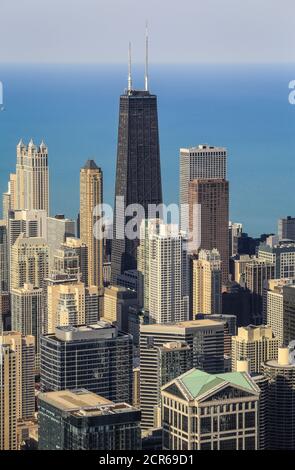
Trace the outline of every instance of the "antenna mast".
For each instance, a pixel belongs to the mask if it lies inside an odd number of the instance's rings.
[[[131,42],[129,42],[128,60],[128,91],[130,92],[132,89],[132,83],[131,66]]]
[[[148,31],[148,23],[146,20],[145,33],[145,91],[148,91],[148,48],[149,44]]]

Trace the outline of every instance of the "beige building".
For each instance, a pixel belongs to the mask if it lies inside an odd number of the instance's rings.
[[[16,209],[38,209],[45,210],[48,216],[49,214],[49,183],[48,160],[48,149],[42,140],[40,146],[36,146],[32,140],[30,142],[27,147],[21,140],[17,146],[16,182],[16,189],[15,193],[16,205]]]
[[[42,323],[44,320],[44,294],[42,288],[34,288],[32,284],[24,284],[23,287],[16,289],[12,289],[11,294],[11,318],[12,330],[22,333],[24,335],[32,335],[35,339],[35,365],[37,370],[39,369],[40,353],[40,336],[42,333]]]
[[[92,160],[88,160],[85,165],[80,171],[80,239],[88,246],[88,284],[97,286],[103,289],[103,238],[99,239],[99,230],[96,230],[96,224],[99,223],[99,214],[96,214],[95,211],[98,205],[102,204],[103,200],[103,177],[101,169],[97,167],[96,163]]]
[[[200,207],[199,223],[200,227],[199,235],[200,239],[200,248],[208,250],[216,249],[220,252],[222,275],[222,283],[227,285],[229,270],[229,232],[228,228],[229,224],[229,183],[224,179],[194,179],[189,184],[189,228],[191,233],[195,232],[194,209],[196,205]]]
[[[45,330],[48,334],[54,334],[56,326],[79,325],[85,323],[85,287],[83,283],[79,282],[75,282],[73,283],[48,285],[47,290],[47,316]]]
[[[11,248],[11,283],[10,285],[11,289],[22,287],[26,284],[31,284],[35,287],[44,287],[45,278],[48,276],[48,246],[43,238],[35,237],[26,238],[22,233]]]
[[[200,314],[221,314],[221,259],[218,250],[214,249],[212,250],[202,250],[199,252],[198,259],[193,259],[193,315]]]
[[[119,286],[111,286],[104,289],[104,296],[103,319],[108,322],[117,324],[119,330],[124,331],[128,331],[128,317],[129,307],[137,304],[137,295],[135,291]]]
[[[86,243],[83,243],[81,239],[71,237],[67,237],[65,241],[56,252],[54,258],[54,266],[53,271],[58,274],[62,274],[66,273],[72,275],[79,276],[81,281],[88,287],[88,249]]]
[[[163,323],[185,321],[189,319],[189,296],[188,273],[188,260],[187,253],[185,249],[185,240],[179,231],[178,225],[174,224],[165,224],[157,219],[143,220],[140,228],[141,233],[146,232],[140,242],[140,246],[138,250],[138,263],[141,276],[141,282],[144,294],[139,296],[143,299],[144,307],[149,315],[150,323]]]
[[[0,369],[1,373],[0,394],[0,450],[17,450],[17,422],[18,420],[31,418],[34,414],[35,410],[34,380],[34,366],[35,356],[34,352],[35,346],[33,336],[24,336],[20,333],[16,332],[5,332],[0,337],[0,352],[1,356]]]
[[[265,286],[264,295],[264,321],[271,327],[274,334],[279,340],[279,345],[282,346],[283,345],[283,341],[284,323],[283,325],[284,313],[283,290],[284,286],[292,285],[294,282],[294,280],[288,279],[273,279],[267,281]]]
[[[238,256],[234,261],[234,281],[240,284],[244,282],[245,280],[246,267],[247,263],[251,262],[252,257],[246,254],[242,255],[238,255]]]
[[[165,385],[162,389],[163,450],[257,450],[259,445],[259,407],[260,389],[246,372],[235,372],[220,374],[210,374],[197,369],[192,369]]]
[[[2,215],[3,213],[3,219],[5,219],[6,220],[8,216],[9,210],[14,210],[16,207],[16,174],[12,173],[11,172],[10,177],[8,184],[8,188],[7,192],[3,193],[3,198],[2,202],[3,206],[3,210]]]
[[[232,369],[233,371],[237,370],[237,361],[247,359],[249,362],[249,373],[256,373],[261,372],[261,363],[273,359],[277,359],[278,353],[279,342],[278,338],[274,336],[273,332],[270,326],[263,326],[265,325],[258,326],[248,325],[250,326],[238,328],[238,334],[232,337]]]

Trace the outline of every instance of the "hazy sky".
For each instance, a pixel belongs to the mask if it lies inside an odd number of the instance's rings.
[[[129,39],[133,44],[134,61],[143,62],[144,23],[147,18],[150,26],[151,58],[152,62],[260,62],[295,61],[295,29],[294,25],[295,7],[295,0],[0,0],[0,62],[17,62],[21,61],[48,62],[125,62]]]

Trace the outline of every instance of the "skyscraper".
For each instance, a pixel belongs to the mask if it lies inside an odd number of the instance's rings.
[[[85,390],[72,390],[67,390],[39,394],[39,400],[40,408],[39,413],[40,427],[39,450],[110,450],[114,451],[125,450],[141,450],[140,419],[140,411],[125,403],[116,404],[100,396]]]
[[[125,209],[132,204],[140,204],[145,210],[144,218],[149,218],[148,207],[151,203],[156,206],[162,203],[162,194],[159,139],[157,104],[157,97],[148,90],[147,61],[146,60],[146,70],[145,91],[134,90],[132,86],[131,73],[131,66],[129,62],[129,73],[128,88],[120,98],[117,157],[115,199],[114,222],[114,237],[112,245],[112,283],[116,282],[117,276],[127,270],[136,269],[138,238],[128,239],[124,233],[125,226],[132,216],[132,212],[125,216]]]
[[[100,210],[96,207],[103,203],[103,177],[101,169],[96,164],[93,160],[88,160],[84,166],[80,171],[80,239],[88,246],[88,284],[103,288],[103,242],[102,238],[99,238],[95,232],[95,225],[99,220]]]
[[[200,205],[200,248],[210,250],[216,248],[219,252],[221,258],[222,282],[224,284],[228,283],[229,261],[229,232],[228,228],[229,224],[229,182],[223,179],[194,179],[189,184],[189,226],[190,232],[194,231],[196,222],[194,219],[194,204]]]
[[[266,361],[278,358],[278,352],[279,340],[274,335],[271,328],[268,326],[258,326],[248,325],[250,326],[238,328],[238,334],[232,337],[232,369],[233,371],[237,370],[237,364],[239,360],[247,359],[249,362],[249,373],[261,373],[261,364]]]
[[[278,356],[278,360],[269,360],[262,364],[262,372],[268,378],[267,405],[267,412],[268,450],[295,450],[295,436],[294,432],[295,422],[295,415],[294,411],[295,399],[295,367],[294,358],[290,357],[288,348],[279,348]]]
[[[25,336],[18,332],[4,332],[0,337],[0,441],[0,450],[16,450],[17,445],[16,432],[17,421],[23,419],[31,418],[35,410],[34,379],[34,374],[35,348],[33,336]]]
[[[25,283],[34,285],[32,287],[44,287],[46,278],[48,275],[48,246],[43,238],[35,237],[25,237],[22,233],[17,239],[11,249],[11,281],[10,288],[16,288],[23,287]]]
[[[260,324],[262,320],[263,308],[263,293],[265,282],[270,279],[274,279],[274,274],[275,270],[274,263],[256,258],[252,259],[246,263],[245,270],[245,287],[249,290],[251,298],[251,310],[252,322],[255,324]]]
[[[198,145],[197,147],[187,148],[180,148],[180,188],[179,192],[180,196],[181,218],[181,229],[184,230],[188,227],[188,212],[184,210],[183,206],[189,204],[189,182],[195,179],[226,179],[227,150],[225,148],[206,145]]]
[[[257,450],[259,443],[259,405],[260,389],[246,372],[236,372],[221,374],[210,374],[196,369],[192,369],[164,386],[162,392],[163,440],[163,449],[168,450]]]
[[[286,239],[295,241],[295,217],[287,216],[286,218],[282,218],[278,220],[278,235],[280,240]]]
[[[43,140],[38,148],[31,139],[27,147],[21,140],[17,146],[16,182],[16,183],[16,194],[15,192],[16,209],[30,209],[45,210],[48,216],[49,214],[49,182],[48,159],[48,150]]]
[[[163,323],[185,321],[189,319],[189,302],[188,291],[189,287],[188,278],[188,261],[185,249],[185,241],[179,232],[178,225],[159,223],[156,219],[142,221],[141,229],[143,228],[146,233],[145,238],[141,240],[139,251],[139,268],[143,277],[144,303],[145,308],[149,315],[150,323]]]
[[[142,416],[142,428],[147,429],[154,427],[155,421],[155,411],[158,404],[159,356],[159,350],[164,344],[174,342],[183,342],[187,344],[191,350],[193,366],[208,372],[224,372],[224,326],[222,322],[206,320],[200,320],[190,321],[173,324],[144,324],[140,325],[140,396]],[[191,363],[188,357],[187,364],[191,367]]]
[[[75,237],[75,221],[70,219],[65,218],[64,214],[60,214],[53,217],[47,217],[47,241],[49,248],[49,256],[50,266],[53,267],[54,253],[59,249],[61,244],[65,242],[67,237]]]
[[[193,259],[193,315],[200,314],[221,314],[221,265],[220,256],[218,250],[214,249],[212,250],[202,250],[199,252],[198,259]]]
[[[41,391],[55,391],[69,389],[85,388],[115,402],[132,402],[132,384],[133,348],[131,335],[119,332],[117,328],[108,323],[100,321],[93,325],[86,325],[57,327],[54,334],[41,336]]]
[[[36,368],[39,369],[40,353],[40,336],[42,333],[42,325],[44,313],[44,303],[43,288],[35,288],[30,284],[24,284],[24,286],[16,289],[12,289],[11,294],[11,316],[12,330],[22,333],[24,335],[32,335],[35,339],[35,350]]]

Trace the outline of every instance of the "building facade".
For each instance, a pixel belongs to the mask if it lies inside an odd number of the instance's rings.
[[[188,372],[177,378],[162,388],[163,443],[163,449],[168,450],[257,450],[259,445],[259,400],[260,392],[259,388],[247,373],[237,372],[222,374],[211,374],[195,369]]]
[[[141,450],[140,417],[140,411],[125,403],[114,403],[104,398],[86,390],[66,390],[59,392],[40,393],[39,398],[39,421],[40,425],[39,436],[39,450],[103,450],[116,451]]]
[[[118,332],[117,328],[105,322],[101,321],[93,325],[89,325],[57,327],[54,335],[44,335],[41,339],[41,391],[56,391],[68,389],[85,388],[115,402],[123,402],[132,403],[132,372],[133,366],[132,359],[132,339],[130,335]]]

